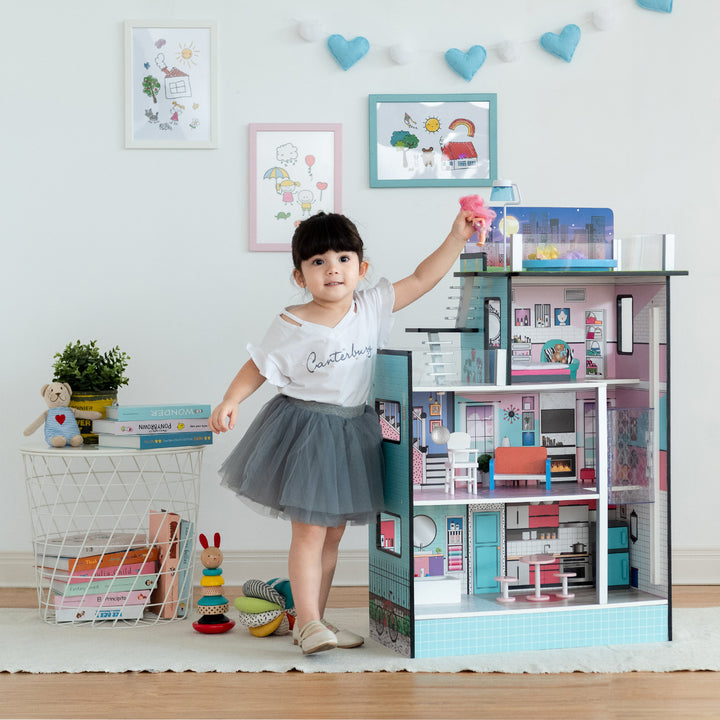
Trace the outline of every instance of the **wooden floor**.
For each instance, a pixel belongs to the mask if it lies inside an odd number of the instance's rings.
[[[100,673],[39,675],[0,673],[0,718],[441,718],[445,720],[488,719],[578,720],[651,719],[671,718],[699,720],[720,718],[720,673],[708,672],[524,675],[461,673],[454,674],[378,673],[340,674],[265,673],[207,674],[191,673],[131,673],[115,674]],[[720,586],[681,586],[674,588],[674,607],[704,607],[720,605]],[[332,607],[366,606],[368,588],[336,588],[331,597]],[[34,589],[0,589],[0,607],[35,607],[36,598]],[[237,589],[227,588],[230,595]]]

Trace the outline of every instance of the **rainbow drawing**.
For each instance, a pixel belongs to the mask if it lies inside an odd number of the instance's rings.
[[[468,137],[473,137],[475,133],[475,127],[474,123],[470,120],[465,118],[458,118],[450,122],[449,129],[454,130],[459,126],[464,125],[467,129]]]

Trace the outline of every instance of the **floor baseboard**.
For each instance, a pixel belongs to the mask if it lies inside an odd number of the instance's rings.
[[[226,584],[240,586],[248,579],[268,579],[288,576],[287,552],[261,551],[251,552],[223,551],[223,576]],[[36,585],[33,553],[7,553],[0,553],[0,587],[31,587]],[[334,583],[339,586],[366,586],[368,582],[368,556],[365,550],[347,550],[339,553]],[[197,555],[195,567],[197,585],[203,571]]]
[[[248,552],[224,551],[223,576],[227,584],[240,586],[248,579],[267,579],[288,576],[287,553],[278,551],[264,551]],[[703,548],[676,548],[672,554],[673,571],[673,585],[720,585],[720,548]],[[0,553],[0,587],[31,587],[35,585],[34,562],[32,553]],[[368,556],[365,550],[346,550],[339,553],[334,585],[341,586],[365,586],[368,582]],[[196,581],[200,578],[203,569],[197,559],[196,564]]]

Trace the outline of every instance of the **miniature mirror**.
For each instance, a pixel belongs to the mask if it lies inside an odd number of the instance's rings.
[[[617,295],[617,316],[616,320],[617,326],[617,354],[633,354],[633,297],[630,295]]]
[[[426,515],[415,515],[413,523],[413,545],[420,550],[428,546],[435,540],[437,533],[437,528],[434,520],[430,517]]]
[[[484,307],[485,311],[486,349],[501,348],[501,319],[500,315],[501,309],[501,302],[499,297],[485,298]]]

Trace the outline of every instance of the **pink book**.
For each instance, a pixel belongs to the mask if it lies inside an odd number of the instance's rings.
[[[144,605],[149,601],[150,593],[146,590],[140,590],[138,591],[89,594],[86,596],[81,596],[68,598],[60,596],[54,598],[55,609],[85,607],[117,607],[127,605]]]
[[[175,513],[162,510],[150,512],[149,521],[149,540],[158,551],[158,579],[157,584],[152,594],[152,602],[148,609],[163,618],[176,618],[179,594],[178,581],[180,522],[180,517]]]
[[[69,576],[65,573],[57,573],[53,575],[51,571],[44,576],[58,583],[68,583],[73,584],[87,582],[94,580],[145,574],[154,574],[156,571],[156,563],[154,562],[136,563],[129,565],[106,567],[101,567],[96,569],[80,570],[76,571]]]

